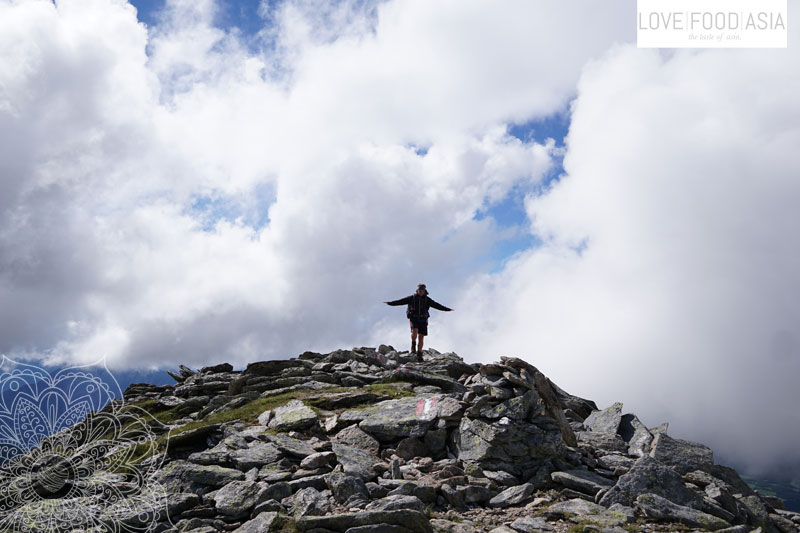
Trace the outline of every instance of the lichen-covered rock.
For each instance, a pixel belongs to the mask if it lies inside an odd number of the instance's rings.
[[[714,464],[713,453],[707,446],[690,441],[673,438],[664,433],[658,433],[653,440],[650,456],[671,467],[681,474],[685,474],[697,470],[707,470]]]
[[[378,455],[380,444],[376,439],[361,429],[356,425],[351,425],[341,430],[333,437],[333,441],[350,446],[363,449],[373,454]]]
[[[626,506],[632,506],[639,495],[651,493],[665,498],[679,505],[699,507],[701,498],[684,484],[682,477],[675,471],[649,456],[644,456],[636,461],[630,471],[619,478],[616,484],[604,494],[599,503],[605,507],[609,507],[616,502]]]
[[[617,402],[605,409],[600,411],[594,411],[583,421],[583,425],[589,430],[595,432],[613,434],[617,434],[622,418],[622,403]]]
[[[333,450],[339,463],[341,464],[345,473],[351,475],[358,477],[365,481],[369,481],[376,477],[374,466],[377,458],[366,451],[361,449],[337,443],[333,443]]]
[[[183,493],[194,493],[200,495],[234,481],[244,480],[244,473],[239,470],[212,465],[201,465],[179,460],[170,463],[163,467],[156,475],[155,480],[161,483],[168,492]]]
[[[436,395],[427,397],[415,397],[384,401],[364,410],[366,416],[359,424],[360,428],[380,441],[384,441],[404,437],[423,437],[438,416],[438,405],[439,399]]]
[[[288,431],[305,429],[317,423],[317,414],[309,407],[299,400],[291,400],[288,403],[273,410],[273,414],[268,426],[271,429],[279,431]]]
[[[264,436],[282,452],[288,455],[301,459],[312,454],[316,453],[311,444],[307,441],[294,438],[284,433],[279,433],[275,434],[265,434]]]
[[[219,513],[234,518],[241,518],[247,516],[257,501],[259,494],[263,491],[263,487],[256,482],[248,481],[231,481],[215,492],[214,497],[215,507]]]
[[[494,422],[470,418],[465,416],[457,430],[453,432],[453,443],[460,460],[477,462],[482,468],[493,470],[502,470],[525,478],[533,476],[548,460],[564,455],[564,446],[558,425],[550,419],[544,418],[537,419],[541,423],[522,422],[504,418]]]
[[[730,527],[731,524],[722,519],[696,509],[676,504],[662,497],[655,494],[642,494],[637,496],[635,504],[648,517],[671,522],[677,522],[692,527],[713,531],[719,530]]]
[[[255,468],[261,468],[262,466],[274,463],[281,459],[283,455],[277,447],[273,443],[257,441],[247,448],[235,450],[230,453],[231,460],[239,470],[246,471]]]
[[[489,507],[507,507],[515,505],[519,505],[526,502],[534,492],[535,488],[532,484],[528,483],[517,486],[506,489],[489,500]]]
[[[557,503],[547,508],[544,514],[549,517],[556,518],[564,518],[582,524],[591,524],[603,528],[610,528],[619,527],[627,522],[627,517],[619,513],[613,512],[599,505],[579,498],[575,498],[564,502]]]
[[[424,514],[426,510],[425,504],[418,498],[412,495],[391,495],[371,502],[365,509],[369,511],[376,510],[381,510],[386,511],[404,509],[411,509],[416,510]]]
[[[317,529],[338,532],[344,532],[362,526],[385,524],[391,526],[398,526],[407,530],[412,533],[433,533],[433,529],[424,514],[415,510],[406,509],[402,510],[382,511],[368,511],[356,513],[345,513],[321,517],[306,517],[296,521],[296,527],[301,531],[308,531]]]
[[[369,492],[364,482],[361,478],[341,472],[333,472],[326,476],[325,480],[333,495],[336,501],[340,503],[345,503],[354,499],[361,500],[366,503],[369,499]]]
[[[626,453],[628,449],[628,444],[618,435],[614,433],[599,432],[593,431],[578,431],[576,435],[578,443],[587,444],[594,448],[603,450],[607,452],[615,452]]]
[[[238,528],[234,530],[234,533],[267,533],[280,531],[283,521],[277,512],[262,512],[252,519],[244,523]]]
[[[318,490],[312,487],[307,487],[297,491],[292,497],[292,510],[295,518],[299,518],[307,516],[316,516],[325,515],[330,509],[330,504],[327,498],[322,495]]]

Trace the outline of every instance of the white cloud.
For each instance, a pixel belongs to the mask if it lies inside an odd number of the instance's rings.
[[[498,202],[516,185],[536,183],[549,168],[552,146],[520,142],[506,134],[503,122],[556,112],[567,103],[583,61],[605,49],[627,25],[589,2],[584,13],[563,14],[554,3],[457,8],[420,2],[369,4],[347,1],[320,12],[318,2],[283,2],[264,9],[273,24],[260,35],[269,46],[258,52],[244,35],[215,27],[219,7],[213,2],[170,1],[151,29],[137,22],[132,6],[116,0],[42,1],[0,4],[0,54],[11,59],[0,66],[0,134],[3,140],[0,248],[0,328],[3,351],[47,358],[52,362],[108,356],[111,366],[193,363],[227,359],[240,364],[258,357],[284,356],[309,348],[363,342],[386,312],[379,302],[407,290],[422,277],[447,289],[486,263],[487,250],[505,234],[490,218],[474,221],[474,214]],[[555,23],[567,23],[583,39],[566,42]],[[539,52],[557,41],[565,51],[560,58]],[[428,154],[417,153],[410,145],[423,146]]]
[[[800,366],[800,343],[796,331],[800,310],[794,296],[800,289],[800,254],[793,231],[800,225],[797,144],[800,140],[800,81],[794,51],[684,51],[666,55],[625,45],[585,69],[573,109],[563,178],[541,197],[529,197],[526,204],[534,232],[546,241],[542,248],[526,252],[499,275],[477,277],[454,305],[466,310],[459,321],[446,322],[446,342],[483,361],[505,352],[528,358],[563,387],[597,400],[601,407],[622,399],[651,426],[670,419],[677,434],[712,444],[725,458],[775,464],[778,459],[796,464],[800,457],[794,444],[800,436],[796,379]]]

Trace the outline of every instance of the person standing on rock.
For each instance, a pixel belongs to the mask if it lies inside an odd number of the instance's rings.
[[[428,334],[427,330],[430,307],[443,311],[453,311],[453,309],[443,306],[428,296],[426,284],[419,284],[415,293],[407,297],[393,301],[383,302],[391,306],[407,305],[407,317],[409,318],[411,331],[411,353],[415,352],[421,358],[424,341],[424,337]],[[418,337],[420,343],[416,343]]]

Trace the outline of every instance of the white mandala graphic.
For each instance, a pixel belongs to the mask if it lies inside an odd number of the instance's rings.
[[[95,531],[132,532],[152,531],[159,522],[168,521],[166,490],[152,478],[163,462],[163,456],[157,455],[157,429],[164,427],[147,412],[134,406],[124,407],[118,383],[104,365],[68,368],[52,375],[41,367],[16,362],[4,357],[0,366],[0,531],[39,532]]]

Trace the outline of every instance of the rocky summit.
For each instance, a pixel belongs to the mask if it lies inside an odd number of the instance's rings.
[[[157,438],[103,448],[106,457],[125,457],[125,468],[114,470],[115,461],[98,461],[90,479],[104,479],[109,490],[80,502],[83,509],[97,508],[106,521],[64,523],[60,531],[107,531],[120,524],[133,530],[203,533],[232,532],[394,533],[704,531],[782,533],[799,531],[800,514],[788,512],[777,498],[760,495],[749,487],[732,468],[715,464],[712,451],[704,445],[670,437],[666,424],[652,429],[618,403],[600,411],[593,402],[567,393],[522,358],[502,357],[494,364],[467,364],[455,354],[426,349],[421,358],[384,346],[322,353],[306,352],[293,359],[254,362],[238,372],[227,363],[195,370],[183,366],[170,374],[177,381],[173,386],[131,385],[118,406],[120,413],[147,412]],[[138,498],[136,486],[163,489],[163,498]],[[52,494],[47,503],[58,508],[62,495]],[[128,509],[127,514],[108,511],[106,507]],[[32,516],[18,509],[16,516]]]

